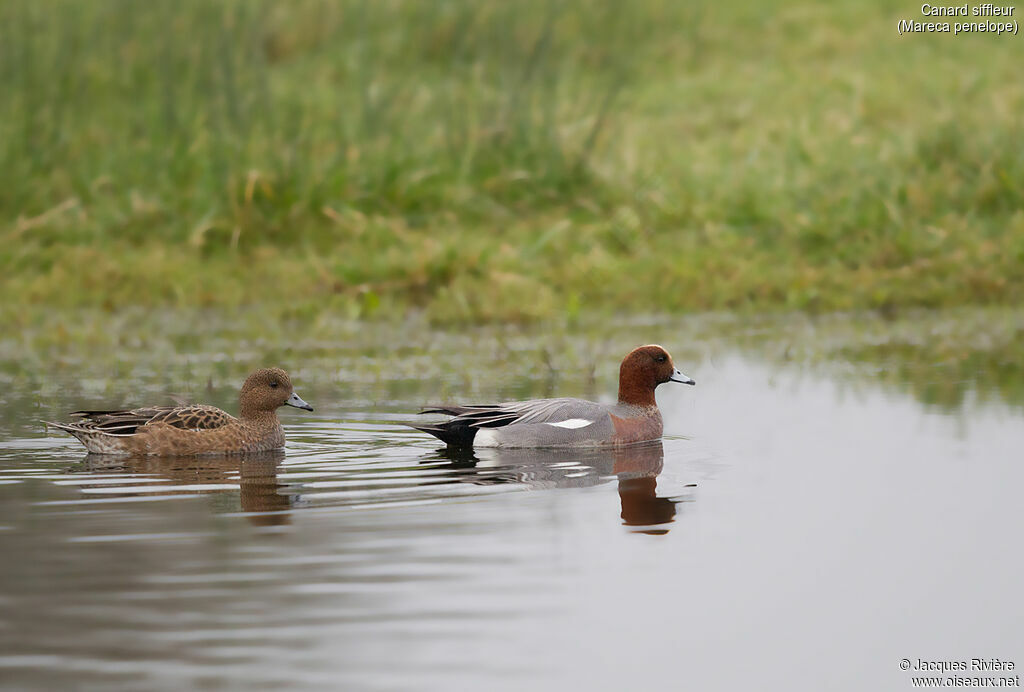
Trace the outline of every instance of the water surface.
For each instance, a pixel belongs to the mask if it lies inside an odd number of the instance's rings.
[[[844,329],[809,329],[830,346],[819,358],[792,354],[812,340],[806,324],[718,328],[710,317],[696,339],[692,321],[647,320],[614,331],[558,334],[497,330],[455,335],[428,330],[400,341],[386,328],[364,330],[345,342],[288,348],[271,339],[225,357],[218,350],[186,349],[159,363],[147,349],[125,350],[116,362],[6,371],[0,454],[0,681],[7,689],[179,689],[183,687],[298,689],[623,689],[645,685],[705,689],[911,689],[899,659],[997,657],[1024,665],[1024,616],[1020,591],[1024,424],[1018,386],[1005,349],[966,344],[962,360],[934,354],[935,322],[925,322],[916,348],[896,324],[863,324],[859,341]],[[555,394],[606,397],[613,393],[618,355],[641,341],[661,341],[699,385],[658,389],[667,430],[663,442],[612,451],[446,453],[433,438],[405,427],[422,404],[438,400],[484,401]],[[286,452],[242,458],[171,459],[88,457],[72,438],[47,433],[34,421],[84,406],[162,403],[171,392],[233,408],[234,391],[252,360],[285,364],[315,413],[285,410]]]

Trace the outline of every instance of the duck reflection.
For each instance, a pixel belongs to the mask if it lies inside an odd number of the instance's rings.
[[[379,469],[357,463],[351,470],[332,463],[332,468],[305,467],[305,478],[298,482],[294,477],[283,483],[279,472],[284,453],[280,451],[235,456],[179,457],[138,456],[120,457],[90,455],[69,470],[93,476],[81,483],[84,493],[126,497],[212,494],[215,512],[237,512],[239,507],[251,524],[263,527],[290,523],[292,512],[304,507],[375,504],[447,496],[443,488],[466,483],[478,485],[513,484],[533,489],[582,488],[617,481],[621,522],[635,532],[664,535],[675,518],[681,498],[658,496],[657,479],[663,468],[664,453],[661,441],[615,448],[574,450],[558,449],[484,449],[462,454],[444,449],[419,459],[421,469],[439,471],[425,476],[417,470],[381,464]],[[98,478],[99,474],[111,474],[109,479]],[[114,474],[133,474],[115,478]]]
[[[113,457],[100,455],[89,455],[78,465],[69,470],[76,472],[95,473],[140,474],[152,477],[153,484],[162,495],[191,494],[239,490],[241,512],[247,513],[247,519],[255,526],[272,526],[289,523],[291,496],[279,492],[278,468],[285,455],[283,449],[266,452],[227,456],[182,457],[138,456]],[[140,482],[136,476],[119,485],[116,480],[102,486],[106,489],[122,487],[125,492],[117,494],[127,497],[141,495],[146,484]],[[161,480],[172,481],[165,484]]]
[[[463,471],[462,481],[479,484],[518,483],[535,489],[548,488],[576,488],[592,486],[607,482],[613,477],[617,479],[622,523],[640,533],[659,535],[669,533],[667,525],[674,521],[680,499],[657,496],[657,478],[663,469],[664,451],[661,441],[613,448],[576,450],[556,449],[493,449],[465,450],[439,449],[437,455],[447,460],[450,469]],[[433,456],[424,463],[436,463],[437,457]]]

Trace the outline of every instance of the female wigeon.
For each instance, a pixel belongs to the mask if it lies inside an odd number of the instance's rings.
[[[235,418],[219,408],[202,404],[172,407],[152,407],[115,411],[76,411],[69,415],[82,419],[71,423],[47,423],[73,435],[92,453],[185,456],[205,454],[228,454],[267,451],[284,447],[284,433],[276,413],[277,408],[287,405],[310,411],[312,407],[301,399],[294,391],[288,373],[278,368],[267,368],[255,371],[245,381],[239,394],[239,417]]]
[[[693,385],[694,381],[675,368],[671,356],[659,345],[647,345],[636,348],[624,358],[620,367],[618,402],[609,406],[573,398],[543,399],[474,406],[443,406],[427,409],[421,413],[444,413],[455,417],[438,425],[411,426],[433,435],[452,447],[549,447],[619,445],[659,439],[663,431],[662,417],[656,403],[655,390],[658,385],[669,381]]]

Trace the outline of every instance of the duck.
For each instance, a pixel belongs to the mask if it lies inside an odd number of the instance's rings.
[[[258,369],[249,375],[242,386],[239,396],[239,414],[237,418],[216,407],[203,404],[176,406],[155,406],[124,410],[87,410],[71,412],[69,416],[78,420],[66,423],[46,421],[48,425],[69,433],[81,442],[91,454],[189,456],[211,454],[235,454],[268,451],[283,448],[285,437],[276,409],[285,405],[309,411],[314,409],[294,391],[290,377],[284,370],[275,367]]]
[[[525,448],[615,446],[659,440],[663,433],[663,420],[655,399],[655,390],[661,384],[671,382],[694,385],[695,381],[677,369],[670,354],[660,345],[650,344],[635,348],[626,355],[620,365],[618,399],[615,404],[606,405],[576,398],[551,398],[483,405],[445,405],[426,408],[419,413],[452,415],[448,421],[432,425],[411,425],[415,429],[431,434],[453,449],[478,447]]]

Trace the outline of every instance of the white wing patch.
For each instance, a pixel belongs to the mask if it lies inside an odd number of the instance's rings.
[[[576,429],[586,427],[594,423],[594,421],[580,418],[574,418],[554,423],[545,423],[554,427],[570,429]]]

